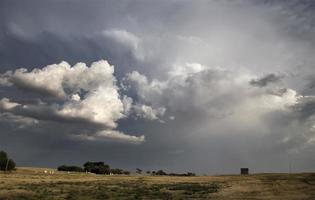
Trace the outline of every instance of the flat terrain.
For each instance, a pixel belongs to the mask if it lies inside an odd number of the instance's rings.
[[[33,168],[20,168],[16,171],[11,173],[0,173],[0,199],[86,199],[189,199],[237,199],[241,200],[248,199],[277,199],[277,200],[310,199],[315,200],[315,173],[285,174],[258,174],[246,176],[233,175],[219,176],[181,177],[159,176],[110,176],[79,173],[69,173],[55,172],[50,174],[51,169]],[[48,173],[43,173],[46,169]]]

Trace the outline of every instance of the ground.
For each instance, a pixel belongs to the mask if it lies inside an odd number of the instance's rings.
[[[57,172],[51,169],[35,168],[20,168],[14,172],[8,173],[0,173],[0,199],[44,199],[87,199],[146,199],[150,200],[157,199],[217,199],[221,200],[226,199],[236,200],[253,199],[283,200],[308,199],[315,199],[315,173],[283,174],[258,174],[246,176],[234,175],[210,176],[182,177],[158,176],[148,176],[134,175],[130,176],[120,175],[112,176],[88,174],[84,173],[73,173]],[[53,171],[53,174],[49,173]]]

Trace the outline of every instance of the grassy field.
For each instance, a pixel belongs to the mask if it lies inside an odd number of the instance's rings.
[[[86,199],[184,199],[229,199],[233,200],[254,199],[277,199],[281,200],[306,199],[315,199],[315,174],[308,173],[292,174],[258,174],[246,176],[241,176],[237,175],[188,177],[150,176],[110,176],[79,173],[64,173],[54,171],[54,174],[45,174],[44,170],[50,171],[50,169],[32,168],[20,168],[16,171],[11,173],[0,173],[0,199]]]

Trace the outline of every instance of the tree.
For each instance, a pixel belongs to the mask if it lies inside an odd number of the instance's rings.
[[[103,163],[105,162],[86,162],[84,165],[84,170],[92,173],[99,174],[110,174],[110,169],[109,165],[105,164]]]
[[[196,174],[192,172],[187,172],[187,176],[196,176]]]
[[[141,174],[142,172],[142,170],[138,168],[136,168],[136,173]]]
[[[7,153],[3,151],[0,151],[0,170],[5,171],[9,171],[14,170],[16,165],[14,161],[11,159],[9,159]]]
[[[81,167],[75,166],[71,166],[63,165],[61,166],[60,166],[56,169],[59,171],[70,171],[79,172],[83,172],[84,171]]]
[[[147,170],[149,171],[146,171],[147,174],[151,174],[151,171]]]
[[[90,172],[92,171],[95,166],[94,162],[87,162],[82,166],[84,166],[84,170]]]

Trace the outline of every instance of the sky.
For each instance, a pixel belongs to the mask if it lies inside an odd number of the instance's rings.
[[[198,0],[136,0],[132,1],[98,0],[85,1],[81,0],[32,0],[28,1],[0,0],[0,149],[7,151],[19,166],[56,167],[63,164],[81,165],[87,161],[103,161],[113,167],[122,168],[133,171],[137,168],[148,170],[162,169],[168,172],[182,172],[191,171],[201,174],[217,174],[238,173],[241,167],[248,167],[251,172],[301,172],[315,171],[315,2],[311,0],[264,1],[252,0]]]

